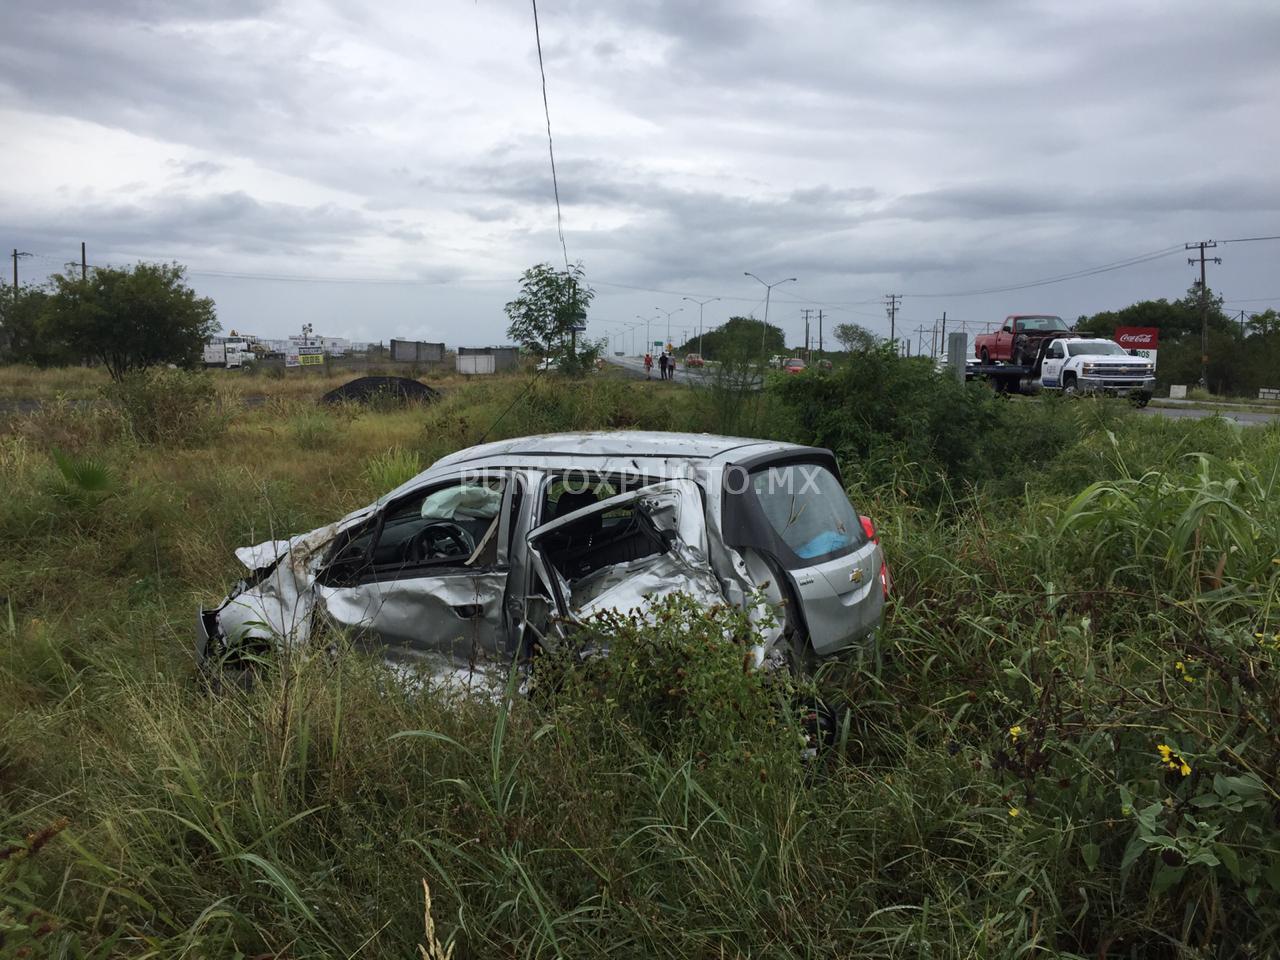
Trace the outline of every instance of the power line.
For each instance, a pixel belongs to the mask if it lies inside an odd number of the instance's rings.
[[[1224,244],[1229,243],[1268,241],[1280,240],[1280,235],[1275,236],[1250,237],[1242,238],[1238,238],[1220,241],[1217,242]]]
[[[1074,272],[1046,278],[998,287],[961,291],[933,293],[912,293],[908,292],[907,296],[918,298],[964,297],[1009,292],[1078,279],[1133,266],[1170,256],[1184,248],[1180,245],[1161,249],[1110,263],[1082,269]]]
[[[556,172],[545,72],[541,43],[536,0],[531,0],[534,20],[536,42],[547,131],[549,154],[556,208],[558,237],[562,246],[566,271],[569,271],[569,260],[563,230],[562,214],[558,188],[558,180]]]

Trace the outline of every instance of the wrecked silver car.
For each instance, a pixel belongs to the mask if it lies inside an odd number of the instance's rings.
[[[569,638],[575,626],[601,610],[643,614],[650,600],[681,591],[710,605],[729,603],[747,611],[760,624],[762,641],[753,651],[757,663],[810,661],[868,641],[880,625],[890,583],[872,521],[858,514],[844,492],[835,458],[828,450],[751,439],[657,432],[551,434],[503,441],[457,451],[369,506],[315,531],[238,550],[236,555],[251,572],[217,608],[198,612],[197,653],[202,661],[282,645],[305,645],[318,624],[327,623],[352,634],[393,660],[422,659],[465,666],[508,662]]]

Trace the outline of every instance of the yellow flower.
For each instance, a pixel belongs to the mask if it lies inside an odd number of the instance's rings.
[[[1161,761],[1166,763],[1169,762],[1173,751],[1167,744],[1158,744],[1156,748],[1160,755]]]
[[[1010,807],[1008,811],[1009,817],[1014,818],[1018,817],[1021,813],[1020,808],[1016,807]]]
[[[1191,773],[1191,768],[1184,759],[1179,758],[1180,764],[1179,769],[1182,776],[1185,777]]]
[[[1009,736],[1015,741],[1020,737],[1023,731],[1022,727],[1019,725],[1014,725],[1009,728]]]
[[[1180,672],[1185,672],[1185,667],[1182,661],[1175,662],[1175,669]]]

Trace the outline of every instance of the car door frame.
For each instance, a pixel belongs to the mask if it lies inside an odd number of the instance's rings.
[[[1041,366],[1041,383],[1046,388],[1057,388],[1061,386],[1061,380],[1062,370],[1069,358],[1066,342],[1061,339],[1054,339],[1047,348]],[[1050,352],[1056,347],[1063,352],[1061,357],[1051,357]]]
[[[532,589],[535,576],[549,593],[556,619],[553,628],[558,638],[564,638],[568,632],[565,626],[579,622],[563,590],[560,577],[539,550],[538,541],[557,530],[575,523],[594,513],[605,513],[671,487],[680,493],[681,508],[673,538],[702,557],[709,584],[716,581],[708,555],[708,524],[706,514],[705,492],[694,479],[679,477],[655,481],[614,495],[560,517],[541,523],[529,530],[524,539],[524,548],[527,561],[527,593]],[[717,581],[714,589],[724,597]]]
[[[413,638],[377,628],[377,618],[398,594],[412,593],[414,583],[424,599],[416,605],[424,615],[440,605],[450,609],[460,624],[474,619],[470,658],[478,652],[493,655],[506,649],[506,599],[510,582],[510,552],[511,506],[518,487],[516,471],[498,467],[487,475],[505,481],[499,510],[495,561],[489,565],[467,568],[465,564],[446,561],[401,566],[394,571],[369,564],[364,570],[339,580],[329,576],[339,553],[355,538],[374,526],[367,550],[372,555],[382,535],[386,516],[405,501],[424,498],[436,490],[476,480],[475,474],[464,470],[428,478],[380,504],[366,520],[342,532],[317,572],[314,587],[317,599],[335,622],[346,628],[380,637],[388,648],[457,654],[444,634],[446,627],[434,634],[425,631],[434,623],[430,615],[419,618],[425,632]],[[462,599],[466,593],[447,594],[460,581],[469,582],[474,603],[449,603],[449,599]],[[493,611],[484,617],[486,600],[481,594],[480,583],[483,579],[496,594]],[[467,607],[481,606],[480,615],[467,616]],[[487,620],[482,637],[474,635]],[[412,597],[404,603],[413,607]],[[364,615],[354,615],[363,608]]]

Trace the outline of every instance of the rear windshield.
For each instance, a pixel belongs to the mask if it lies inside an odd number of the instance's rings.
[[[836,477],[825,467],[810,462],[769,466],[751,474],[752,489],[772,528],[798,558],[815,562],[841,556],[862,545],[866,541],[859,518]]]
[[[1063,331],[1068,329],[1067,325],[1061,318],[1055,316],[1051,317],[1025,317],[1019,319],[1018,324],[1020,330],[1028,332]]]

